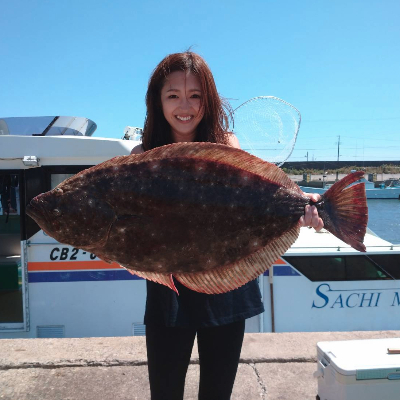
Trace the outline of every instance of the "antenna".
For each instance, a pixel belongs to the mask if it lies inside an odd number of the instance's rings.
[[[337,146],[338,144],[337,160],[337,166],[336,177],[336,181],[340,180],[339,179],[339,170],[338,172],[339,166],[340,150],[340,143],[341,145],[340,139],[340,135],[339,134],[338,139]]]
[[[337,158],[338,163],[339,161],[340,153],[339,155],[340,149],[340,143],[341,145],[340,138],[340,134],[338,137],[338,141],[337,143],[338,147]]]

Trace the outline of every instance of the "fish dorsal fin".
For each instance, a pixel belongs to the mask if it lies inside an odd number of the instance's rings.
[[[242,286],[248,282],[255,279],[266,271],[296,240],[300,232],[299,223],[283,235],[273,240],[261,249],[236,263],[223,267],[208,271],[193,273],[181,273],[173,274],[175,278],[190,289],[201,293],[214,294],[224,293],[235,289]]]
[[[260,176],[272,182],[278,183],[282,186],[300,193],[302,193],[300,188],[279,168],[275,165],[267,162],[242,150],[225,145],[205,142],[191,142],[189,143],[176,143],[159,147],[148,151],[144,153],[128,156],[127,160],[118,160],[128,163],[132,162],[137,163],[145,161],[168,158],[185,157],[214,161],[224,163]]]
[[[72,181],[79,177],[80,176],[86,174],[88,170],[93,171],[95,171],[102,168],[113,167],[114,167],[121,164],[126,164],[129,159],[130,156],[117,156],[110,159],[108,160],[89,168],[81,171],[69,178],[62,182],[61,183],[60,185],[64,184],[68,181]]]
[[[136,164],[143,162],[169,158],[185,158],[200,159],[223,163],[255,174],[289,189],[293,190],[298,193],[302,193],[301,189],[278,167],[274,164],[270,163],[250,154],[243,150],[220,144],[204,142],[181,142],[158,147],[140,154],[134,154],[127,156],[118,156],[106,161],[91,168],[92,171],[102,168],[115,167],[119,165]],[[76,177],[86,171],[82,171],[74,176]]]

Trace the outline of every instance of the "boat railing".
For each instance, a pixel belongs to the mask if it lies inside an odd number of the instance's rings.
[[[338,251],[353,251],[359,253],[358,251],[349,246],[293,246],[288,249],[288,251],[305,250],[327,250],[334,249]],[[400,251],[400,244],[390,244],[388,245],[370,245],[366,246],[367,250],[370,252],[375,249],[395,251]],[[33,246],[44,245],[56,245],[62,243],[56,242],[35,242],[27,241],[27,247]]]
[[[287,251],[306,250],[328,250],[335,249],[338,251],[356,251],[356,250],[349,246],[293,246]],[[400,244],[392,244],[388,245],[372,245],[366,246],[368,252],[370,252],[374,250],[374,249],[396,251],[400,251]]]
[[[41,242],[32,242],[28,240],[26,243],[28,247],[32,246],[45,245],[63,245],[63,244],[56,241],[52,242],[45,242],[47,243]],[[66,246],[68,246],[67,244]]]

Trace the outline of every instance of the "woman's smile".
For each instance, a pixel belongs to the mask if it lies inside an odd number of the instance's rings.
[[[191,120],[194,117],[192,116],[176,116],[177,119],[183,122],[187,122]]]

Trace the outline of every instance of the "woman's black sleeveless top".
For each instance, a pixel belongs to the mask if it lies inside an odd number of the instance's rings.
[[[237,289],[227,293],[210,295],[196,292],[189,289],[175,280],[175,284],[178,291],[179,295],[169,288],[163,285],[149,281],[147,281],[147,295],[146,308],[144,322],[146,325],[151,324],[159,324],[170,327],[193,327],[197,328],[223,325],[249,318],[262,313],[264,309],[257,280],[254,280]]]

